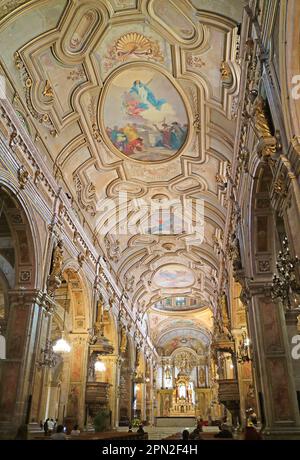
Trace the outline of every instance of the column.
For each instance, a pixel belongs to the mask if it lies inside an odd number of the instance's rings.
[[[31,404],[31,396],[30,391],[32,388],[33,374],[32,369],[35,364],[36,354],[36,347],[37,327],[41,310],[37,302],[39,291],[30,290],[16,290],[9,293],[9,297],[10,313],[7,328],[7,359],[1,361],[2,377],[0,396],[0,430],[4,433],[14,433],[17,427],[21,424],[25,422],[28,417]]]
[[[286,438],[300,435],[300,419],[292,368],[290,347],[288,340],[284,314],[282,306],[278,303],[273,301],[270,297],[258,290],[253,293],[252,301],[249,306],[249,316],[251,331],[251,337],[254,342],[257,380],[259,384],[258,392],[260,409],[264,426],[264,434],[271,438],[275,438],[280,435]]]
[[[111,412],[111,424],[112,428],[116,427],[116,424],[119,416],[117,414],[117,406],[118,406],[116,393],[118,389],[117,382],[118,375],[119,371],[119,356],[115,355],[108,355],[103,357],[107,369],[106,374],[109,370],[109,374],[107,374],[108,381],[111,385],[109,393],[109,404]]]
[[[73,333],[69,335],[68,339],[71,345],[71,351],[69,355],[70,369],[69,377],[68,381],[69,383],[66,413],[70,426],[78,423],[80,427],[83,427],[85,419],[85,386],[86,380],[88,348],[87,339],[87,333]],[[62,358],[66,358],[64,354]]]

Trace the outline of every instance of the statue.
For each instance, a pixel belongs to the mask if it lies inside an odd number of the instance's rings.
[[[96,309],[96,320],[94,324],[94,334],[98,337],[102,335],[103,335],[103,300],[101,296],[97,302]]]
[[[101,323],[102,321],[103,304],[103,298],[102,300],[101,296],[97,302],[96,313],[96,323]]]
[[[199,381],[201,385],[204,385],[206,380],[205,375],[205,371],[202,366],[199,373]]]
[[[75,416],[78,414],[79,396],[79,392],[77,387],[76,386],[72,386],[71,390],[68,396],[68,415],[71,416]]]
[[[126,352],[127,344],[127,338],[126,327],[124,326],[122,326],[121,331],[121,336],[120,351],[121,353],[125,353]]]
[[[62,274],[63,256],[63,244],[62,240],[59,240],[55,248],[54,249],[53,254],[52,265],[50,274],[48,278],[48,288],[49,294],[53,296],[56,289],[60,287],[63,278]]]
[[[271,156],[276,153],[277,149],[277,139],[272,135],[269,120],[268,120],[265,108],[265,103],[262,97],[259,97],[254,107],[254,124],[258,134],[260,138],[260,142],[258,147],[258,151],[263,157],[267,157]]]
[[[265,103],[262,97],[259,97],[256,103],[254,108],[255,120],[255,127],[261,137],[268,137],[272,136],[270,129],[269,122],[268,122],[265,110]]]
[[[59,240],[53,252],[53,257],[51,275],[61,277],[62,275],[63,254],[63,245],[62,240]]]
[[[222,318],[223,322],[223,326],[228,327],[229,323],[228,313],[227,302],[227,298],[225,293],[223,293],[220,298],[220,303]]]
[[[139,346],[137,346],[136,351],[136,370],[139,367],[140,363],[140,355],[141,351]]]

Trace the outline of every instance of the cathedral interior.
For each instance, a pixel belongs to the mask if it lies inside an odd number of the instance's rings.
[[[0,0],[0,439],[14,439],[20,426],[26,426],[29,439],[43,437],[47,419],[65,427],[66,434],[77,424],[82,436],[134,436],[141,425],[150,439],[166,438],[200,422],[208,437],[225,424],[239,437],[251,425],[263,439],[300,439],[300,265],[297,257],[300,253],[300,1],[290,0]]]

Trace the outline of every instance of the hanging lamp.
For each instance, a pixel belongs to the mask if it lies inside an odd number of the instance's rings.
[[[56,341],[56,342],[53,346],[53,351],[56,353],[68,353],[71,351],[71,347],[70,345],[64,337],[65,333],[64,329],[65,327],[66,306],[66,303],[68,295],[68,282],[67,285],[65,302],[64,315],[63,324],[62,337]]]

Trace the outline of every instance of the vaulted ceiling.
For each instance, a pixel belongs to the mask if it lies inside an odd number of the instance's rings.
[[[8,91],[17,113],[68,197],[73,208],[94,244],[105,257],[113,275],[140,315],[147,315],[153,340],[159,348],[181,336],[191,341],[197,338],[206,344],[212,327],[211,315],[215,304],[220,263],[219,246],[226,219],[226,175],[229,170],[233,149],[239,85],[239,40],[237,23],[241,20],[242,2],[186,0],[88,0],[84,1],[58,0],[0,2],[0,41],[6,45],[2,47],[1,64],[10,81]],[[166,305],[162,299],[178,297],[190,299],[182,310]],[[194,203],[203,203],[204,224],[201,225],[202,206],[189,208],[192,198]],[[119,222],[127,227],[120,230]],[[172,201],[172,210],[167,206]]]

